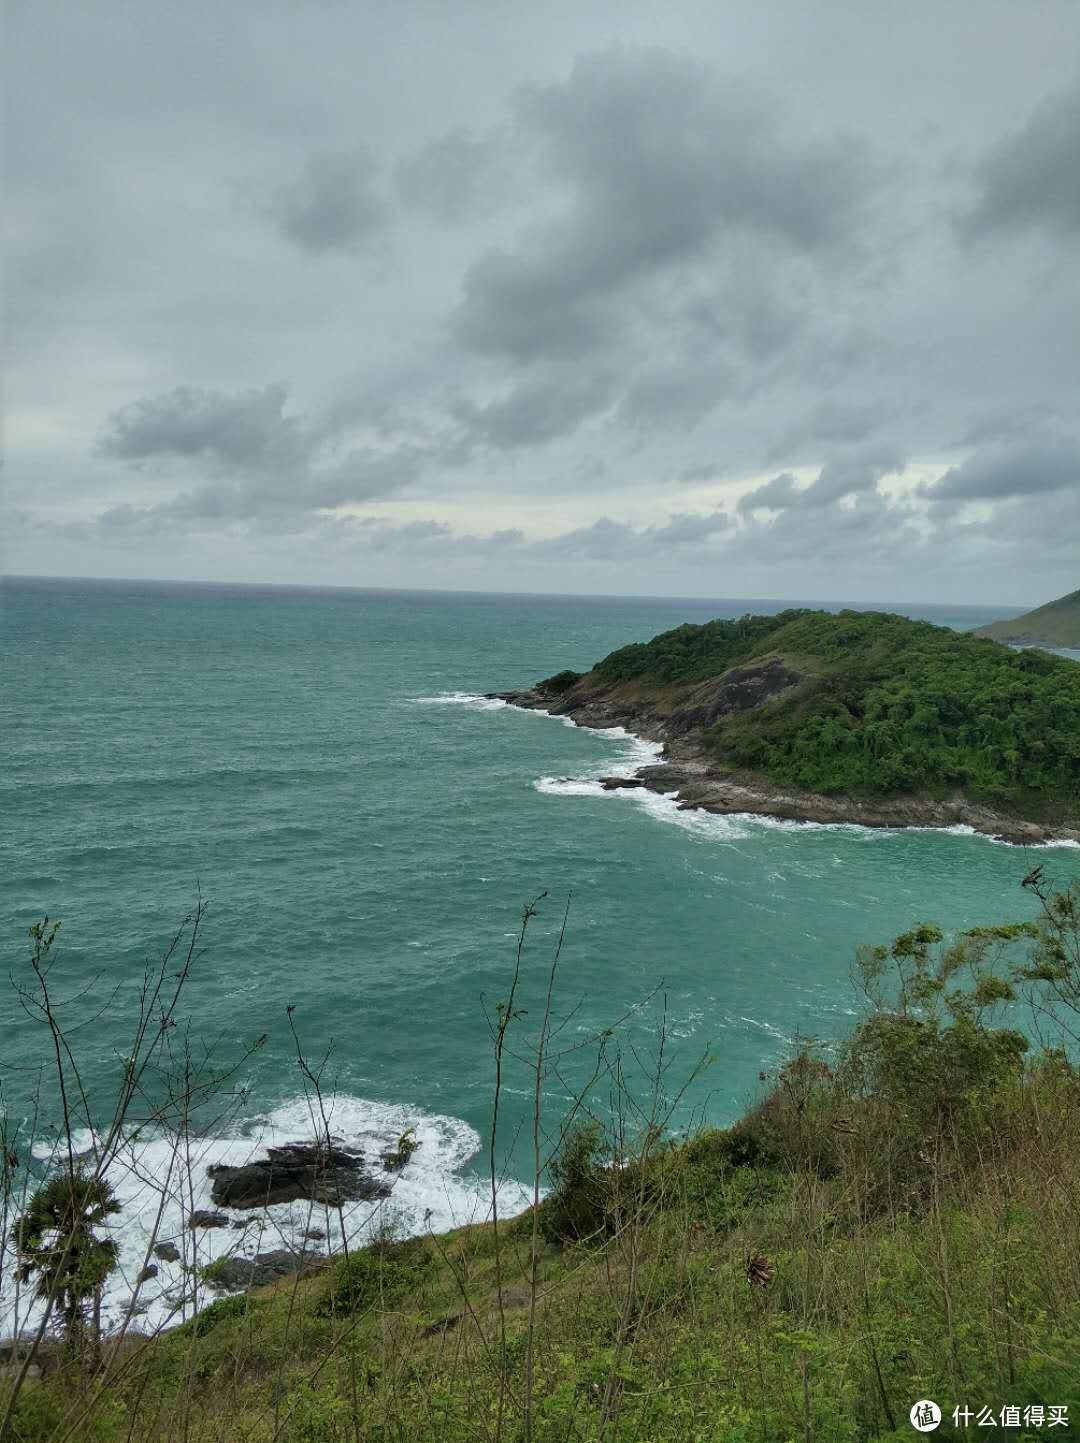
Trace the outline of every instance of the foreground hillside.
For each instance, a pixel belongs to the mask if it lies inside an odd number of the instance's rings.
[[[790,611],[680,627],[609,654],[584,675],[565,671],[528,692],[500,694],[517,705],[541,707],[590,726],[619,725],[666,744],[666,766],[642,772],[639,781],[713,810],[770,812],[803,819],[860,821],[870,825],[948,825],[960,822],[1021,841],[1080,832],[1080,666],[1038,651],[1019,652],[1000,644],[888,613]]]
[[[1048,1044],[1076,1032],[1080,999],[1080,890],[1048,893],[1033,872],[1024,883],[1040,903],[1033,922],[973,930],[947,945],[930,925],[858,954],[857,972],[866,1011],[852,1038],[836,1048],[805,1046],[767,1078],[762,1098],[736,1126],[672,1138],[664,1123],[676,1083],[658,1065],[652,1096],[627,1090],[618,1051],[608,1053],[596,1113],[560,1101],[536,1132],[552,1189],[537,1208],[513,1219],[412,1240],[394,1238],[390,1221],[375,1245],[250,1292],[222,1298],[189,1322],[153,1339],[130,1334],[95,1353],[51,1353],[15,1398],[5,1438],[15,1443],[138,1439],[150,1443],[567,1443],[856,1443],[912,1437],[907,1415],[916,1399],[936,1399],[946,1415],[939,1437],[973,1437],[979,1413],[1014,1438],[1038,1439],[1065,1409],[1064,1439],[1080,1416],[1080,1073],[1061,1049],[1036,1050],[1016,1027],[1036,1019]],[[952,1409],[970,1408],[970,1430],[953,1426]],[[1023,988],[1034,989],[1032,1015],[1017,1005]],[[12,1385],[0,1375],[0,1417]]]
[[[1074,592],[1010,620],[997,622],[980,629],[976,635],[1016,645],[1029,645],[1080,649],[1080,590]]]

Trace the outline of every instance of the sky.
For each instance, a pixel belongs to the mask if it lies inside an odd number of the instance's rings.
[[[187,0],[7,0],[4,52],[5,319],[0,564],[7,573],[559,592],[1032,605],[1080,586],[1080,8],[1071,0],[785,0],[574,0],[395,0]]]

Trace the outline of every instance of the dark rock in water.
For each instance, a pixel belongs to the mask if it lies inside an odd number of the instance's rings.
[[[268,1148],[268,1156],[241,1166],[211,1165],[207,1174],[213,1179],[212,1200],[217,1206],[244,1209],[305,1200],[340,1208],[347,1202],[372,1200],[389,1196],[391,1189],[386,1182],[365,1172],[363,1153],[336,1140],[329,1144],[316,1142],[296,1142]]]
[[[612,776],[601,778],[600,784],[604,790],[609,791],[627,789],[637,789],[645,787],[645,782],[643,778],[635,776],[627,777]]]
[[[156,1264],[150,1264],[141,1270],[136,1279],[136,1286],[140,1285],[158,1276],[159,1270]]]
[[[194,1210],[188,1220],[188,1226],[191,1230],[225,1227],[229,1226],[230,1220],[226,1214],[207,1210]]]
[[[235,1292],[263,1286],[287,1275],[308,1270],[324,1257],[319,1252],[296,1252],[289,1249],[279,1249],[257,1254],[252,1258],[228,1258],[215,1263],[207,1279],[209,1286],[217,1291]]]
[[[157,1244],[152,1248],[153,1255],[163,1261],[172,1262],[179,1261],[181,1256],[180,1251],[173,1242],[166,1241]]]
[[[324,1231],[317,1229],[311,1229],[305,1231],[302,1235],[304,1239],[316,1241],[325,1241],[326,1235]]]

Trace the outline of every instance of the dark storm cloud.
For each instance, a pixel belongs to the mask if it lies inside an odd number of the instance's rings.
[[[992,501],[1025,496],[1036,496],[1068,488],[1080,488],[1080,444],[1069,438],[1035,439],[1027,441],[984,446],[978,449],[960,465],[949,468],[936,482],[919,487],[921,494],[936,502]]]
[[[750,235],[800,254],[850,246],[853,227],[870,180],[864,146],[853,139],[809,142],[786,134],[764,102],[740,84],[722,80],[710,66],[663,50],[619,48],[578,59],[567,82],[532,89],[519,99],[519,123],[539,139],[549,175],[568,199],[559,214],[534,226],[513,249],[491,249],[468,268],[454,330],[462,344],[481,353],[522,361],[581,354],[615,338],[623,319],[616,301],[631,287],[700,260],[719,238]]]
[[[1001,231],[1025,230],[1041,226],[1069,238],[1080,234],[1080,81],[1043,102],[1019,130],[996,141],[974,170],[979,199],[960,223],[961,233],[970,237]]]
[[[267,209],[283,236],[302,250],[311,252],[352,251],[364,246],[386,222],[386,212],[376,187],[377,165],[365,147],[347,153],[313,156],[296,180],[282,187],[267,200]]]

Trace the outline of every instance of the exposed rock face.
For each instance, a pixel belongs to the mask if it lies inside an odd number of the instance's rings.
[[[240,1166],[211,1165],[207,1173],[213,1179],[212,1200],[219,1207],[246,1209],[304,1200],[338,1208],[352,1201],[366,1201],[388,1196],[392,1188],[386,1181],[365,1171],[363,1153],[335,1139],[331,1143],[297,1142],[268,1148],[268,1156]]]
[[[153,1255],[163,1261],[171,1262],[180,1261],[181,1253],[175,1244],[169,1241],[165,1241],[157,1244],[152,1249]]]
[[[208,1285],[216,1291],[233,1292],[262,1287],[284,1276],[309,1270],[324,1256],[316,1251],[295,1252],[289,1249],[277,1249],[256,1255],[252,1258],[231,1258],[215,1263],[207,1279]]]
[[[590,674],[568,689],[555,695],[538,686],[523,692],[491,693],[489,697],[528,709],[542,709],[554,715],[571,717],[578,725],[599,728],[621,726],[643,738],[668,743],[690,738],[711,726],[726,715],[757,707],[801,683],[803,675],[775,658],[758,665],[731,669],[720,678],[712,678],[683,691],[677,702],[667,705],[635,699],[624,686],[603,684]]]

